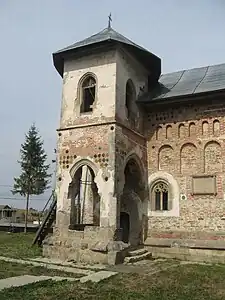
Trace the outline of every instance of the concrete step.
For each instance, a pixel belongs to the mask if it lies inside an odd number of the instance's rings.
[[[152,253],[148,252],[146,252],[146,253],[135,256],[129,256],[125,257],[124,262],[124,264],[132,263],[143,260],[147,260],[152,258]]]
[[[138,256],[144,254],[148,252],[148,250],[144,248],[140,248],[142,249],[138,249],[131,251],[128,252],[128,256]]]

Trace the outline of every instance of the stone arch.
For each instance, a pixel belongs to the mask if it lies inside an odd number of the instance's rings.
[[[124,170],[124,189],[128,188],[133,190],[138,194],[143,190],[144,186],[144,169],[142,163],[137,155],[130,155],[126,161],[125,159]]]
[[[158,171],[158,172],[152,174],[148,177],[149,193],[149,199],[148,216],[174,216],[178,217],[179,215],[179,207],[180,189],[179,185],[177,181],[170,173],[162,171]],[[153,202],[154,200],[152,192],[154,187],[160,182],[164,183],[168,186],[169,194],[169,209],[164,211],[159,211],[155,210],[155,206]]]
[[[216,141],[210,141],[205,145],[204,150],[204,169],[206,173],[210,172],[211,173],[218,172],[222,172],[222,156],[221,145]]]
[[[138,167],[140,171],[141,177],[141,182],[144,183],[145,172],[145,168],[143,163],[141,159],[137,154],[135,151],[132,151],[128,153],[124,160],[123,169],[124,171],[127,164],[130,160],[134,160]]]
[[[213,134],[217,136],[220,134],[220,123],[218,119],[215,119],[213,122]]]
[[[172,126],[171,125],[167,125],[166,128],[166,139],[171,139],[172,137]]]
[[[189,137],[195,136],[196,134],[196,126],[194,122],[191,122],[189,125]]]
[[[89,77],[93,77],[95,79],[96,83],[97,86],[98,80],[98,79],[95,73],[91,72],[87,72],[83,75],[82,75],[78,82],[77,88],[77,92],[79,96],[80,90],[80,88],[85,80],[86,79]]]
[[[86,165],[90,167],[93,171],[95,176],[97,176],[98,168],[96,164],[92,161],[90,159],[84,158],[77,158],[74,163],[69,172],[70,174],[71,180],[73,180],[74,176],[78,169],[84,165]]]
[[[182,122],[180,125],[179,123],[178,130],[178,137],[181,138],[185,138],[186,134],[185,133],[185,126]]]
[[[144,190],[145,191],[144,179],[145,173],[143,164],[141,160],[136,153],[133,153],[128,155],[125,159],[124,163],[123,168],[124,185],[122,194],[120,196],[120,226],[122,234],[122,239],[123,241],[132,245],[137,245],[141,243],[142,239],[142,224],[143,210],[145,198]],[[124,215],[126,219],[127,224],[124,224]],[[127,232],[127,228],[129,228],[129,232]]]
[[[203,121],[202,124],[202,135],[204,136],[208,136],[209,134],[209,125],[208,121]]]
[[[170,171],[170,169],[172,173],[173,172],[175,168],[175,163],[174,152],[173,148],[169,145],[164,145],[159,149],[158,156],[158,170]]]
[[[163,127],[159,126],[156,128],[156,140],[159,140],[162,134],[162,128]]]
[[[70,229],[84,230],[85,225],[91,225],[100,226],[100,196],[98,192],[98,188],[96,183],[95,178],[97,174],[97,169],[94,163],[87,159],[81,159],[76,162],[73,166],[70,171],[71,181],[68,188],[68,197],[70,200],[71,205],[70,208]]]
[[[97,77],[94,73],[90,72],[87,72],[81,77],[78,83],[78,96],[80,108],[80,113],[92,112],[93,110],[93,106],[96,101],[97,97]]]
[[[180,154],[180,170],[182,174],[194,174],[199,171],[198,170],[197,151],[197,147],[192,143],[186,143],[181,147]]]

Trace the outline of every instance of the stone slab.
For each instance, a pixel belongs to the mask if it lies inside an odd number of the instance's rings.
[[[57,281],[65,281],[63,280],[70,281],[78,281],[81,279],[79,278],[72,278],[68,277],[52,276],[54,277],[46,276],[38,276],[28,275],[24,275],[22,276],[10,277],[5,279],[1,279],[0,282],[0,290],[7,289],[5,288],[17,287],[42,281],[50,280]]]
[[[49,280],[52,278],[48,276],[38,276],[24,275],[22,276],[12,277],[0,280],[0,290],[1,290],[12,287],[17,287],[33,283],[43,281]]]
[[[82,269],[97,270],[102,270],[106,268],[106,265],[100,264],[86,264],[78,263],[74,261],[64,261],[57,259],[52,259],[45,257],[39,257],[35,258],[29,259],[29,261],[39,262],[41,263],[52,264],[65,266],[69,266]]]
[[[80,279],[81,278],[77,278],[65,277],[55,276],[50,278],[52,279],[50,280],[57,281],[65,281],[63,280],[70,281],[74,281],[72,282],[76,281],[79,281]]]
[[[82,277],[81,279],[80,277],[80,282],[82,283],[89,282],[87,281],[96,282],[94,283],[100,282],[100,281],[105,279],[110,278],[110,277],[115,275],[119,273],[115,272],[109,271],[99,271],[94,274]]]
[[[135,256],[129,256],[125,257],[124,262],[125,264],[129,263],[133,263],[138,261],[150,259],[152,258],[152,253],[148,252],[146,252],[146,253]]]
[[[133,251],[129,251],[128,254],[130,256],[136,256],[144,254],[148,252],[148,250],[144,248],[140,249],[134,250]]]
[[[69,267],[57,265],[44,263],[27,260],[17,259],[0,256],[0,260],[2,260],[8,262],[13,262],[21,264],[28,264],[35,266],[39,266],[44,267],[48,269],[56,270],[75,274],[88,275],[95,273],[94,271],[86,269],[82,269],[74,267]]]

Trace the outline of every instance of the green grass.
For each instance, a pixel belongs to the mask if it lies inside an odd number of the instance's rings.
[[[42,282],[21,287],[8,289],[0,292],[0,300],[20,300],[24,299],[35,300],[51,300],[55,299],[72,300],[78,299],[81,300],[85,299],[110,300],[151,300],[198,300],[220,300],[225,299],[225,266],[187,265],[183,265],[154,275],[132,274],[120,274],[105,281],[95,284],[83,284],[76,282],[71,283],[67,282]]]
[[[0,232],[0,256],[4,256],[16,258],[29,258],[34,257],[41,256],[42,252],[41,248],[37,246],[32,246],[32,242],[36,234],[32,233],[12,233]]]
[[[51,276],[75,277],[80,277],[84,275],[82,275],[55,270],[51,270],[43,267],[38,267],[30,265],[14,263],[2,261],[0,261],[0,279],[17,276],[26,275],[34,275],[38,276],[42,275]]]

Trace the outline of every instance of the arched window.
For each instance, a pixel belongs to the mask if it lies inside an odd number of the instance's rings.
[[[135,89],[133,83],[131,79],[129,79],[126,84],[126,95],[125,102],[126,112],[127,118],[132,118],[132,107],[134,103],[136,95],[135,97]]]
[[[152,194],[152,198],[154,210],[159,211],[165,211],[169,210],[169,191],[168,186],[167,184],[163,182],[159,182],[153,187]]]
[[[90,225],[99,226],[100,222],[100,197],[98,193],[98,189],[96,184],[94,181],[95,175],[93,170],[87,165],[83,165],[77,170],[71,183],[69,187],[68,195],[71,201],[70,225],[70,229],[74,229],[83,230],[86,225]]]
[[[93,76],[89,76],[82,82],[81,89],[81,102],[80,111],[81,113],[92,112],[93,110],[93,104],[95,100],[96,94],[96,81],[94,77]]]

